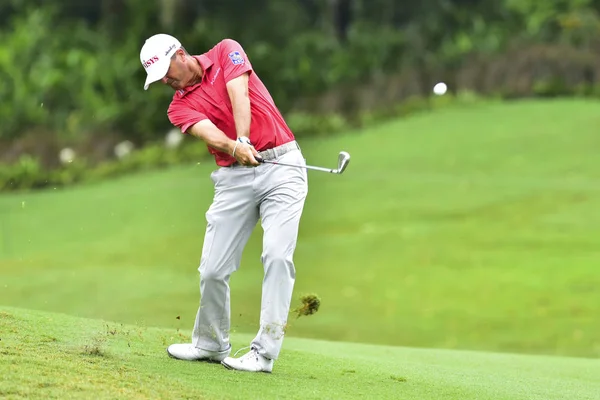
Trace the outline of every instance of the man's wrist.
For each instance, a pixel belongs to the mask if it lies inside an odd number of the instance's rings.
[[[249,138],[245,136],[239,136],[236,140],[242,143],[248,144],[248,145],[252,146],[252,144]]]
[[[248,146],[253,146],[248,137],[242,136],[238,137],[236,141],[232,140],[229,143],[229,148],[230,154],[234,157],[237,150],[240,145],[245,144],[250,145]]]
[[[240,142],[236,140],[230,140],[232,139],[228,140],[227,147],[228,153],[233,156],[234,156],[236,150]]]

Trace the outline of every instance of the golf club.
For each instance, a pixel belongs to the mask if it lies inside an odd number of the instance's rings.
[[[337,174],[342,174],[346,168],[350,160],[350,154],[344,151],[340,151],[338,158],[338,162],[337,169],[332,169],[314,166],[306,165],[307,166],[293,164],[281,163],[276,161],[270,160],[264,160],[259,157],[255,157],[258,162],[264,163],[268,163],[273,164],[293,167],[310,169]]]

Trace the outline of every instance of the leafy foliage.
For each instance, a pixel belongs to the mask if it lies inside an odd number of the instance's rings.
[[[133,172],[160,168],[172,165],[194,162],[203,162],[207,160],[207,152],[205,147],[200,144],[187,144],[175,149],[166,148],[162,143],[152,143],[126,156],[122,159],[109,160],[93,165],[89,163],[84,159],[72,161],[54,169],[43,168],[37,160],[29,155],[22,155],[18,162],[12,165],[0,165],[0,191],[16,191],[20,190],[61,187],[84,182],[92,182],[115,177]]]
[[[127,138],[139,146],[159,140],[171,126],[165,114],[171,95],[170,89],[159,86],[143,91],[144,73],[137,56],[145,38],[160,31],[176,35],[191,53],[203,53],[224,37],[235,37],[246,49],[257,73],[269,88],[277,105],[301,134],[337,131],[380,112],[381,103],[396,104],[427,95],[435,81],[445,80],[454,91],[465,89],[475,92],[513,97],[518,96],[597,95],[600,78],[597,61],[600,47],[600,0],[554,0],[543,2],[532,0],[427,0],[402,4],[392,0],[306,0],[245,2],[241,0],[205,1],[181,0],[96,0],[85,2],[62,0],[20,2],[15,0],[0,3],[0,98],[0,140],[3,144],[20,140],[26,134],[44,135],[51,131],[59,146],[91,142],[108,134]],[[314,98],[338,97],[327,106],[321,101],[316,109],[328,117],[312,116],[315,107],[303,107]],[[411,71],[408,78],[396,80],[395,76]]]

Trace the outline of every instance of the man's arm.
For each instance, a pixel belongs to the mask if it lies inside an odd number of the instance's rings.
[[[249,72],[247,72],[229,81],[226,85],[228,93],[232,106],[235,125],[238,138],[249,138],[250,134],[251,116],[250,100],[248,90]],[[254,147],[243,142],[238,144],[236,151],[244,152],[249,158],[251,157],[249,165],[258,165],[259,163],[253,160],[255,155],[258,156],[258,153]]]
[[[249,137],[250,133],[251,116],[250,101],[248,91],[249,73],[247,72],[233,79],[226,84],[229,97],[232,105],[237,135],[237,137]]]
[[[244,143],[230,139],[208,119],[205,119],[195,124],[187,130],[187,133],[202,140],[211,147],[234,156],[240,164],[245,165],[260,165],[254,158],[254,153],[258,154],[254,148]]]
[[[208,119],[205,119],[195,124],[187,130],[187,133],[198,138],[203,140],[206,144],[215,149],[230,154],[232,154],[236,142],[229,138]]]

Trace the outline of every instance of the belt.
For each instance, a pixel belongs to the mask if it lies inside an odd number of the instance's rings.
[[[265,160],[270,160],[275,159],[291,151],[301,149],[296,141],[292,141],[270,149],[258,152],[260,157]]]
[[[264,160],[272,160],[277,158],[289,152],[300,148],[297,142],[295,140],[276,147],[258,152],[260,157]],[[228,166],[229,168],[242,167],[237,161],[232,164]]]

